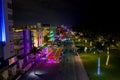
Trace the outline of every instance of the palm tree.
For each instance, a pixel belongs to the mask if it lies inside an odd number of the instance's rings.
[[[37,47],[33,46],[33,47],[30,52],[32,54],[34,54],[34,58],[35,60],[35,56],[38,51]]]
[[[29,52],[32,54],[34,54],[34,64],[36,64],[36,55],[38,51],[37,47],[33,46],[32,50]],[[34,73],[35,75],[35,71],[34,69]]]
[[[110,47],[111,44],[110,41],[107,40],[105,43],[105,47],[107,51],[107,57],[106,62],[106,66],[108,66],[109,59]]]
[[[115,41],[114,37],[110,36],[105,43],[105,46],[107,50],[107,57],[106,62],[106,66],[108,66],[109,60],[109,59],[110,53],[109,55],[110,51],[110,46],[113,45],[116,47],[119,47],[116,45],[117,41]]]

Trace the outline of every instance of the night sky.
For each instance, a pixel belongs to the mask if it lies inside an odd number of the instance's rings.
[[[38,22],[51,24],[56,25],[66,24],[70,25],[74,25],[78,26],[82,28],[86,28],[90,29],[91,28],[95,30],[100,29],[100,30],[104,30],[106,31],[108,27],[110,32],[111,30],[116,31],[117,31],[120,25],[120,14],[119,9],[120,7],[119,2],[102,0],[13,0],[13,14],[14,24],[17,25],[26,25],[33,24]]]

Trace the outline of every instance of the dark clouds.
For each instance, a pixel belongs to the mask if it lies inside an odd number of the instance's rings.
[[[21,23],[26,24],[24,23],[28,24],[38,22],[50,23],[55,24],[60,24],[64,23],[69,24],[73,24],[77,22],[79,22],[85,20],[84,18],[87,16],[88,6],[88,1],[86,0],[82,1],[78,0],[68,0],[70,1],[66,0],[23,0],[25,1],[21,0],[13,0],[13,6],[14,16],[15,24]]]
[[[94,29],[98,29],[98,26],[101,29],[105,29],[105,30],[111,26],[111,24],[115,27],[119,25],[120,20],[119,3],[114,1],[98,0],[13,0],[13,4],[14,20],[15,24],[32,24],[38,22],[46,23],[57,24],[79,24],[81,26],[93,27]],[[115,24],[116,26],[114,26]]]

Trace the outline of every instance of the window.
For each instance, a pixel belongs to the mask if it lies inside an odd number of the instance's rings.
[[[12,4],[11,3],[7,3],[7,7],[11,9],[12,9]]]
[[[8,14],[8,20],[13,20],[13,18],[12,14]]]

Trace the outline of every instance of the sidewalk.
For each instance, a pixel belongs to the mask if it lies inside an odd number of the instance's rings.
[[[86,72],[82,63],[82,61],[79,55],[74,57],[75,59],[75,64],[76,72],[77,80],[89,80],[89,78]]]

